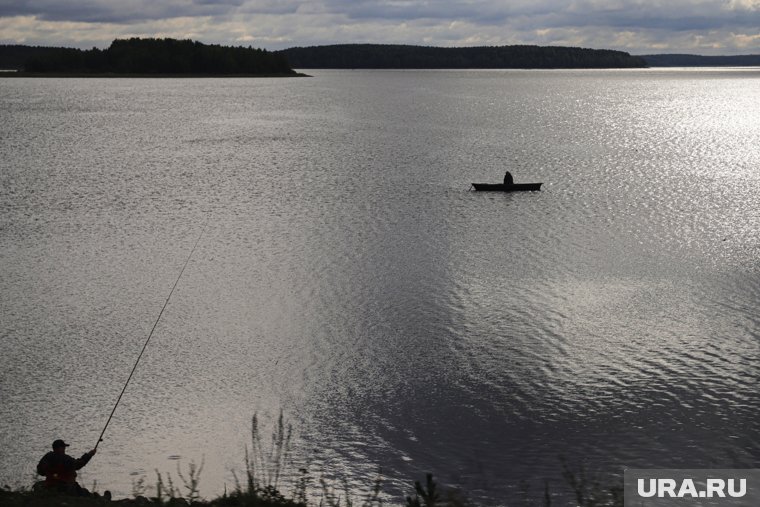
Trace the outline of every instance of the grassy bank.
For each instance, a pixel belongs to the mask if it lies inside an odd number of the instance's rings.
[[[252,416],[250,443],[245,446],[245,469],[242,477],[235,476],[234,490],[212,499],[200,498],[199,489],[204,463],[190,462],[184,470],[178,466],[174,475],[155,471],[155,483],[149,483],[145,476],[132,482],[132,498],[113,500],[105,492],[86,497],[78,497],[52,492],[42,486],[28,491],[12,491],[8,488],[0,489],[0,507],[91,507],[107,505],[184,507],[188,506],[253,507],[380,507],[393,504],[383,492],[383,482],[380,474],[373,484],[367,484],[361,492],[351,491],[346,480],[337,484],[323,478],[331,471],[323,470],[320,478],[316,479],[307,468],[300,468],[291,457],[293,429],[280,414],[269,439],[263,440],[257,415]],[[520,483],[515,498],[507,498],[493,503],[505,506],[530,507],[623,507],[622,487],[602,485],[594,476],[588,475],[584,468],[571,466],[561,457],[558,464],[562,469],[564,483],[558,488],[547,483],[533,490],[527,482]],[[404,507],[457,507],[474,506],[479,504],[468,499],[466,492],[441,487],[430,473],[422,480],[409,480],[405,501],[395,503]]]
[[[198,496],[198,484],[200,469],[196,468],[188,477],[182,477],[182,488],[175,487],[170,478],[157,472],[157,482],[154,488],[144,488],[142,484],[137,484],[132,498],[111,500],[100,494],[87,497],[78,497],[46,491],[12,491],[8,489],[0,489],[0,507],[101,507],[105,506],[144,507],[191,507],[381,507],[394,504],[383,499],[382,482],[378,479],[368,492],[358,495],[352,494],[348,487],[335,489],[321,479],[322,494],[309,496],[306,481],[296,486],[291,495],[287,496],[272,486],[258,486],[252,483],[242,489],[239,484],[236,490],[213,499],[203,499]],[[563,473],[566,483],[565,491],[552,491],[546,483],[543,490],[532,492],[526,483],[521,485],[520,492],[516,497],[499,501],[498,505],[524,507],[623,507],[623,492],[621,487],[603,487],[597,480],[589,479],[583,469],[573,472],[563,464]],[[473,507],[479,504],[468,499],[466,493],[456,490],[441,488],[436,482],[432,474],[428,474],[425,480],[410,482],[409,494],[404,502],[396,503],[401,507]]]
[[[4,507],[103,507],[104,505],[145,507],[150,506],[185,507],[190,505],[199,506],[220,506],[232,507],[236,506],[267,507],[306,507],[306,505],[297,503],[287,499],[279,500],[273,500],[254,495],[238,494],[223,496],[209,501],[203,500],[190,501],[185,498],[171,498],[161,499],[139,496],[131,499],[107,500],[102,497],[76,497],[60,494],[56,494],[0,490],[0,504]]]

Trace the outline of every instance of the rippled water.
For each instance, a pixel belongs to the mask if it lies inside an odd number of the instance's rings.
[[[253,412],[271,421],[281,408],[296,428],[299,456],[309,456],[311,474],[345,475],[358,493],[382,468],[388,494],[397,498],[428,471],[486,504],[514,498],[521,479],[541,493],[545,478],[562,491],[560,455],[611,480],[626,467],[756,467],[760,452],[760,323],[756,306],[760,297],[760,70],[719,70],[378,72],[320,71],[311,79],[47,79],[0,80],[0,341],[0,483],[30,484],[35,464],[56,437],[68,440],[73,455],[91,449],[180,269],[205,224],[202,238],[82,482],[128,496],[140,476],[153,483],[154,469],[176,473],[176,465],[206,459],[201,485],[206,496],[231,488],[240,471]],[[541,193],[493,194],[468,191],[471,182],[499,181],[507,168],[520,181],[544,181]]]

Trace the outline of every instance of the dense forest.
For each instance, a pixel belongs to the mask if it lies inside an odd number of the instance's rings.
[[[98,49],[84,50],[69,48],[46,48],[19,46],[0,46],[0,68],[23,70],[27,73],[38,74],[54,73],[59,74],[176,75],[296,75],[284,55],[253,48],[208,45],[188,40],[131,38],[123,40],[116,40],[105,50]]]
[[[0,70],[21,70],[25,68],[26,62],[32,58],[40,56],[53,51],[66,51],[70,50],[69,48],[57,47],[44,47],[20,45],[0,45]]]
[[[686,54],[659,54],[657,55],[643,55],[642,57],[651,67],[705,67],[728,66],[760,66],[760,55],[711,56],[706,56]]]
[[[381,69],[407,69],[608,68],[670,67],[760,66],[760,55],[706,56],[683,54],[663,54],[635,56],[619,51],[567,47],[513,46],[452,48],[400,45],[356,44],[298,47],[272,52],[263,49],[209,45],[188,40],[132,38],[114,41],[109,48],[85,50],[59,47],[35,47],[20,45],[0,45],[0,69],[24,71],[33,74],[196,75],[296,75],[292,68]]]
[[[296,47],[281,51],[294,68],[329,68],[352,69],[366,68],[385,69],[448,69],[565,68],[621,68],[646,67],[646,62],[642,59],[620,51],[562,47],[516,46],[451,48],[399,45],[356,44],[307,47]]]

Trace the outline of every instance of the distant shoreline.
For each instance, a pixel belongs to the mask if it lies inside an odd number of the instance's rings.
[[[338,44],[332,45],[288,48],[274,53],[285,57],[292,68],[307,69],[406,69],[410,70],[437,69],[465,70],[486,69],[585,69],[644,68],[648,65],[643,59],[622,51],[559,46],[514,45],[506,46],[454,47],[439,47],[393,44]]]
[[[61,47],[37,47],[21,45],[0,45],[0,77],[150,78],[265,77],[307,77],[302,73],[296,73],[293,69],[455,70],[506,69],[536,70],[541,69],[612,69],[686,67],[760,67],[760,54],[709,56],[686,54],[660,54],[632,55],[623,51],[560,46],[541,46],[523,45],[467,47],[438,47],[392,44],[342,44],[291,48],[273,51],[252,48],[209,45],[188,40],[131,38],[127,40],[115,40],[109,48],[85,50]]]
[[[750,54],[744,55],[716,56],[707,56],[687,54],[653,54],[649,55],[640,55],[640,58],[644,59],[648,66],[657,68],[678,67],[754,67],[760,66],[760,55],[754,55]]]
[[[281,78],[312,77],[311,75],[300,73],[274,74],[190,74],[168,73],[164,74],[142,73],[138,74],[128,73],[32,73],[20,71],[8,70],[0,71],[0,78],[173,78],[252,78]]]

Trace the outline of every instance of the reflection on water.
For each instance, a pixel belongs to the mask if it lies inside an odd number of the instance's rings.
[[[311,469],[345,473],[354,484],[369,485],[381,466],[389,493],[398,494],[429,471],[489,504],[508,498],[522,478],[539,485],[548,477],[560,488],[558,455],[614,476],[625,467],[750,467],[758,458],[758,276],[758,104],[757,71],[319,72],[314,78],[286,80],[10,80],[2,83],[0,186],[1,383],[2,483],[28,484],[36,461],[56,437],[72,440],[74,454],[92,446],[191,247],[206,222],[208,226],[84,480],[129,495],[130,479],[205,458],[203,494],[219,493],[241,468],[253,412],[272,419],[282,407],[298,429],[300,453],[311,456]],[[499,181],[507,167],[519,182],[544,181],[541,193],[497,194],[467,191],[471,181]]]

